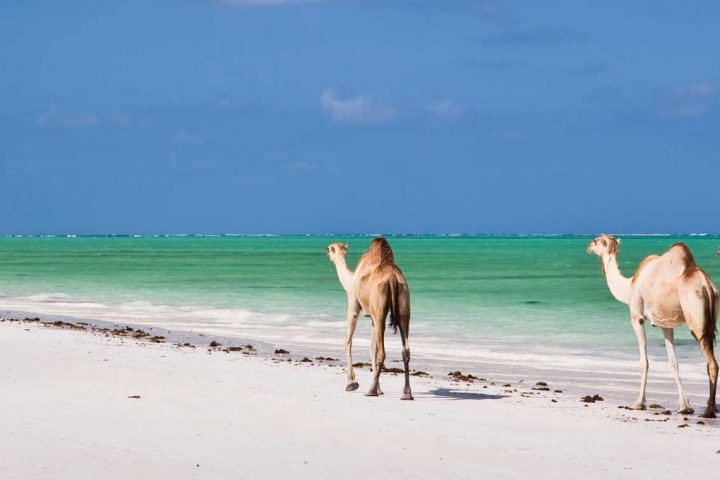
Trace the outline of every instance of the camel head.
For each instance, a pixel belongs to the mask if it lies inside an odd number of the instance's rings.
[[[327,255],[329,259],[333,262],[341,258],[345,258],[348,248],[347,244],[339,243],[333,243],[327,246]]]
[[[604,254],[608,254],[612,255],[617,253],[619,249],[620,240],[610,235],[602,235],[597,237],[590,242],[587,248],[587,254],[594,254],[598,256],[603,256]]]

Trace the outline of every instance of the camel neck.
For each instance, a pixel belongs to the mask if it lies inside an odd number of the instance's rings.
[[[336,268],[337,274],[340,282],[345,290],[349,292],[352,284],[353,272],[348,268],[346,259],[345,257],[341,257],[333,262]]]
[[[631,279],[623,276],[619,268],[616,255],[603,255],[602,259],[604,271],[609,289],[612,295],[619,301],[628,305],[631,282]]]

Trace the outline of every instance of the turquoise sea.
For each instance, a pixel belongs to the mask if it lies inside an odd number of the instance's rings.
[[[341,353],[345,324],[345,297],[324,248],[331,242],[348,242],[351,269],[368,246],[372,236],[187,236],[127,237],[94,236],[90,237],[0,237],[0,308],[181,329]],[[555,361],[559,365],[592,357],[600,351],[602,358],[636,359],[636,342],[628,320],[627,309],[612,298],[602,277],[599,258],[585,254],[589,236],[488,237],[484,236],[389,236],[397,261],[409,281],[412,302],[411,343],[415,360],[451,363],[456,360],[480,363],[531,354],[534,362]],[[628,277],[645,255],[661,252],[680,240],[689,245],[701,267],[720,281],[720,260],[715,255],[720,238],[712,236],[622,236],[620,266]],[[677,331],[680,356],[700,360],[698,349],[684,327]],[[665,355],[660,331],[648,330],[651,352]],[[366,344],[370,327],[361,321],[356,335],[358,345]],[[367,352],[364,347],[356,351],[356,357],[366,361]],[[399,341],[388,337],[390,353]]]

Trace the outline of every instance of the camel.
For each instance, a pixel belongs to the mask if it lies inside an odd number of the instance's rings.
[[[334,243],[327,247],[327,256],[334,263],[340,283],[347,294],[348,301],[347,314],[347,332],[345,340],[345,348],[347,360],[348,382],[345,391],[353,391],[359,388],[354,372],[352,358],[352,339],[361,310],[372,319],[373,331],[371,342],[371,357],[373,373],[373,381],[365,396],[377,396],[383,394],[379,384],[379,379],[385,358],[384,337],[386,316],[390,314],[390,325],[396,333],[399,328],[403,347],[402,352],[405,374],[405,384],[401,400],[413,400],[409,380],[409,370],[410,352],[408,336],[409,332],[410,310],[409,288],[401,271],[394,262],[393,251],[385,238],[380,237],[373,240],[367,253],[362,256],[354,273],[348,268],[346,258],[348,248],[346,244]]]
[[[645,410],[648,363],[644,320],[650,320],[651,324],[661,328],[664,336],[668,359],[679,393],[679,414],[694,414],[681,383],[674,345],[674,328],[686,324],[697,341],[706,359],[710,393],[706,410],[700,417],[714,418],[717,411],[715,403],[718,373],[718,364],[714,355],[719,294],[717,288],[707,274],[696,265],[693,255],[685,244],[677,243],[662,255],[650,255],[643,260],[632,278],[627,278],[622,275],[617,262],[620,240],[608,235],[602,235],[589,242],[587,252],[601,257],[602,267],[611,294],[619,301],[629,306],[632,327],[637,337],[640,354],[641,385],[638,399],[630,408],[637,410]]]

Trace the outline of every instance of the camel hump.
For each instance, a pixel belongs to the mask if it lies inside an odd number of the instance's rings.
[[[388,241],[383,237],[379,237],[372,240],[367,254],[369,259],[372,263],[381,265],[394,264],[394,257],[392,249]]]
[[[671,263],[676,265],[681,269],[684,276],[689,277],[699,270],[696,263],[693,255],[685,243],[677,243],[672,245],[666,254],[670,259]]]
[[[682,263],[688,266],[695,266],[696,264],[694,257],[687,245],[683,243],[677,243],[672,245],[668,251],[668,254],[672,255],[673,258]]]

